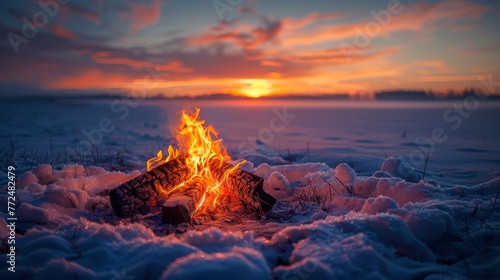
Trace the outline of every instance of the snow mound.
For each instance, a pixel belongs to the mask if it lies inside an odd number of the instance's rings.
[[[293,182],[302,180],[309,174],[321,171],[326,171],[330,169],[326,164],[322,163],[311,163],[299,164],[285,165],[271,166],[265,163],[258,166],[254,171],[255,174],[262,177],[266,179],[275,171],[282,173],[286,177],[289,182]]]
[[[375,198],[370,198],[366,200],[360,212],[363,213],[368,214],[372,214],[384,213],[388,212],[388,210],[392,209],[396,209],[398,208],[398,204],[392,199],[388,197],[383,196],[379,196]]]
[[[270,242],[283,253],[282,257],[291,265],[278,265],[273,271],[275,277],[287,277],[287,279],[300,279],[301,275],[316,275],[322,279],[344,279],[357,275],[369,278],[413,278],[422,278],[430,274],[443,272],[442,268],[435,263],[436,259],[433,253],[421,242],[414,237],[402,219],[392,215],[366,216],[358,214],[350,214],[344,218],[330,217],[322,221],[317,221],[309,225],[288,228],[274,235]]]
[[[356,173],[349,165],[345,163],[340,163],[335,169],[335,173],[337,178],[343,183],[347,185],[348,184],[353,184],[356,178]]]
[[[244,280],[263,279],[271,279],[271,271],[261,253],[253,249],[247,248],[239,248],[237,247],[229,252],[204,255],[206,254],[191,254],[177,260],[163,273],[161,279],[170,279],[181,280],[196,279],[219,280],[222,274],[224,279]]]
[[[31,205],[31,204],[26,203],[22,202],[18,207],[16,211],[16,216],[19,221],[19,222],[30,223],[46,224],[49,220],[49,215],[45,209]]]
[[[408,166],[401,158],[395,157],[390,156],[385,159],[381,167],[381,171],[384,171],[390,174],[401,178],[409,182],[413,182],[415,183],[419,181],[420,177],[411,166]]]
[[[48,164],[44,164],[33,168],[32,172],[37,178],[39,183],[45,185],[52,183],[55,181],[54,172],[53,174],[52,166]]]
[[[44,195],[39,198],[40,204],[47,203],[68,208],[82,209],[86,205],[87,199],[87,193],[79,189],[70,189],[51,184],[45,189]]]
[[[19,177],[17,181],[17,187],[19,188],[23,188],[28,186],[33,183],[38,183],[38,181],[39,181],[37,177],[34,173],[30,171],[26,171],[25,173],[20,176]]]
[[[271,195],[278,199],[280,199],[284,198],[288,196],[291,190],[290,184],[285,176],[279,172],[275,171],[274,170],[264,182],[264,190],[270,194]]]

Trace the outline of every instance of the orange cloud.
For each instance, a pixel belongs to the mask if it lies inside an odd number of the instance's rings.
[[[264,66],[279,67],[283,64],[282,63],[278,61],[268,60],[262,60],[260,63],[260,65]]]
[[[86,89],[94,89],[125,88],[130,82],[130,78],[120,74],[107,73],[97,70],[88,70],[80,74],[70,77],[65,77],[63,76],[59,78],[54,82],[46,84],[46,89],[77,89],[81,90]]]
[[[226,24],[220,24],[210,30],[216,33],[211,33],[188,37],[186,40],[187,43],[194,45],[217,44],[222,42],[233,43],[237,46],[247,50],[252,50],[256,49],[265,43],[272,41],[278,37],[282,28],[282,22],[278,20],[274,20],[266,18],[262,27],[256,27],[244,25],[239,25],[234,31],[228,31],[229,26]]]
[[[180,73],[192,73],[193,71],[193,69],[182,65],[182,62],[178,61],[173,61],[168,63],[159,65],[158,66],[159,71],[167,72]]]
[[[330,49],[306,52],[308,51],[296,52],[290,55],[283,55],[281,59],[288,61],[302,62],[306,63],[323,64],[329,64],[327,65],[338,64],[336,65],[348,63],[350,64],[362,62],[366,62],[368,60],[384,56],[391,55],[395,54],[399,52],[399,48],[392,48],[380,51],[374,52],[369,52],[361,54],[355,54],[348,56],[349,60],[348,60],[344,49],[340,48],[332,48]]]
[[[320,21],[325,21],[343,18],[347,15],[347,13],[341,12],[322,13],[320,12],[313,12],[306,16],[298,19],[294,18],[287,18],[283,19],[283,22],[285,26],[289,29],[297,29],[308,26],[313,23],[316,23]]]
[[[444,69],[446,67],[444,62],[440,60],[429,60],[425,61],[419,61],[415,63],[415,65],[420,66],[427,67],[431,67],[440,69]]]
[[[113,57],[111,53],[107,51],[102,51],[96,53],[92,55],[92,60],[97,63],[102,64],[106,64],[123,65],[128,66],[135,69],[142,69],[148,67],[158,67],[163,71],[179,73],[190,73],[194,71],[191,68],[183,66],[181,61],[172,61],[168,63],[164,64],[156,64],[152,62],[148,61],[127,58],[121,57]]]
[[[72,32],[66,29],[60,25],[58,24],[55,25],[49,27],[50,32],[51,31],[56,35],[60,37],[72,40],[76,39],[77,36]]]
[[[439,23],[444,22],[445,28],[454,25],[463,20],[473,21],[482,17],[491,7],[461,0],[454,1],[450,1],[439,2],[435,4],[423,3],[422,2],[411,5],[405,5],[401,3],[403,10],[400,14],[395,15],[391,15],[390,20],[385,27],[379,24],[380,29],[376,36],[386,36],[395,32],[409,30],[425,32],[432,32],[438,29]],[[286,46],[305,45],[310,45],[324,42],[335,41],[352,38],[356,35],[357,30],[365,31],[365,27],[369,22],[376,21],[371,15],[365,20],[353,23],[323,25],[312,29],[311,31],[306,33],[297,31],[293,24],[285,25],[283,35],[280,39],[281,44]]]
[[[152,63],[146,61],[130,59],[129,58],[111,57],[111,53],[107,51],[102,51],[96,53],[92,55],[92,60],[97,63],[102,64],[113,64],[124,65],[129,66],[129,67],[138,69],[146,67],[151,65]]]
[[[147,27],[159,22],[161,17],[161,4],[159,0],[155,0],[150,4],[133,4],[131,8],[131,32],[136,33],[141,30]]]

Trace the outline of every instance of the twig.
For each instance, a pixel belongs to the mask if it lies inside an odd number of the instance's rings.
[[[423,174],[421,180],[424,180],[425,174],[426,173],[426,169],[429,157],[429,153],[428,151],[426,158],[426,160],[424,166]]]
[[[326,180],[322,177],[320,176],[321,179],[326,183],[327,183],[330,188],[334,190],[337,194],[338,195],[340,195],[336,189]]]
[[[309,141],[307,141],[307,155],[308,159],[310,156],[310,152]]]
[[[492,209],[493,208],[494,208],[498,199],[498,198],[500,194],[500,187],[497,192],[496,196],[492,201],[490,204]]]
[[[474,217],[478,210],[478,201],[475,201],[475,206],[473,212],[471,213],[471,217]]]
[[[337,176],[334,177],[342,184],[349,194],[354,195],[355,195],[353,187],[351,185],[351,188],[347,187]]]
[[[388,158],[388,156],[385,151],[383,147],[381,147],[382,150],[386,158]]]

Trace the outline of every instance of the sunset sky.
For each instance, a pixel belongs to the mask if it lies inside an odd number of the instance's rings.
[[[254,0],[102,1],[60,0],[69,3],[53,5],[55,0],[41,0],[48,3],[49,16],[36,1],[2,1],[0,13],[1,45],[0,95],[34,95],[63,94],[115,93],[174,96],[227,93],[255,96],[279,94],[371,93],[384,89],[421,89],[442,92],[478,86],[477,75],[492,75],[493,80],[500,80],[500,5],[498,1],[414,1],[402,0],[391,5],[392,1],[276,0]],[[29,27],[38,14],[39,26],[35,32]]]

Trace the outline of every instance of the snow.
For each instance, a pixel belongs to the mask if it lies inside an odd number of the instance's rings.
[[[470,154],[462,160],[455,139],[444,148],[449,158],[438,152],[430,157],[424,180],[422,166],[413,165],[397,154],[398,149],[385,146],[388,156],[380,156],[382,141],[369,126],[353,136],[345,133],[356,129],[348,118],[318,118],[313,122],[305,109],[295,108],[299,124],[291,125],[272,143],[256,142],[255,148],[244,152],[242,158],[249,160],[241,167],[264,178],[264,189],[279,200],[270,214],[264,216],[223,205],[210,215],[196,217],[194,224],[174,226],[160,224],[156,216],[139,215],[131,219],[119,219],[111,210],[108,191],[144,172],[145,160],[157,151],[158,141],[167,144],[170,138],[158,129],[164,125],[150,122],[156,106],[145,104],[137,109],[147,117],[147,121],[131,114],[130,124],[117,124],[117,134],[106,135],[106,145],[117,148],[101,151],[97,158],[68,163],[64,160],[51,163],[37,162],[20,152],[13,160],[17,167],[16,214],[17,218],[16,251],[16,273],[7,272],[7,254],[0,254],[0,279],[53,279],[55,275],[62,279],[309,279],[498,279],[500,275],[500,215],[499,206],[500,180],[497,161],[491,159],[498,155],[496,147],[490,147],[489,154]],[[214,123],[228,141],[228,150],[233,156],[242,137],[239,132],[253,128],[251,123],[237,123],[236,119],[249,116],[255,109],[244,107],[232,122]],[[75,120],[48,115],[70,137],[72,130],[65,125],[70,122],[79,127],[92,127],[78,116],[83,108],[74,105]],[[288,150],[282,140],[286,138],[305,140],[304,135],[318,138],[306,152],[306,145]],[[231,115],[215,105],[207,106],[209,117],[216,122]],[[0,219],[0,237],[3,241],[9,234],[5,212],[2,207]],[[393,128],[380,125],[378,132],[384,139]],[[85,105],[96,109],[96,115],[108,110],[99,103]],[[67,104],[45,104],[54,114]],[[53,126],[33,117],[35,123],[49,130]],[[17,128],[20,134],[33,130],[43,135],[45,130]],[[0,204],[7,205],[7,193],[1,192]],[[263,113],[255,115],[258,121],[270,116]],[[5,173],[2,169],[1,188],[5,189]],[[333,114],[326,110],[318,109],[321,114]],[[349,115],[349,110],[338,109]],[[2,244],[2,253],[8,249]]]
[[[350,185],[354,184],[354,182],[356,178],[356,173],[349,165],[345,163],[341,163],[335,168],[335,172],[336,176],[343,184]]]
[[[216,280],[221,279],[221,275],[227,275],[224,279],[239,279],[243,280],[262,279],[271,279],[271,271],[261,253],[253,249],[236,247],[229,252],[218,253],[206,255],[202,253],[200,254],[191,254],[178,260],[170,266],[167,269],[162,275],[161,279],[175,279],[179,280],[190,279],[201,279]]]
[[[468,270],[460,266],[457,260],[455,265],[442,265],[438,260],[462,257],[450,251],[455,246],[465,246],[468,241],[460,227],[463,218],[462,213],[471,214],[463,207],[470,207],[468,200],[459,200],[450,194],[461,193],[457,187],[445,189],[424,182],[410,183],[396,177],[383,178],[354,176],[355,172],[348,164],[339,164],[334,170],[315,163],[273,166],[264,163],[253,170],[268,175],[266,183],[270,191],[280,195],[281,204],[289,201],[299,190],[312,187],[319,189],[327,183],[318,180],[311,186],[306,183],[307,178],[323,175],[341,194],[330,197],[326,196],[326,210],[308,200],[310,206],[296,211],[294,221],[265,221],[265,228],[274,224],[283,224],[269,238],[261,237],[258,227],[243,223],[227,230],[214,227],[187,230],[184,234],[160,235],[143,223],[111,223],[89,219],[88,212],[98,216],[97,205],[109,213],[109,201],[103,193],[132,178],[139,173],[110,172],[96,167],[88,167],[86,172],[81,166],[67,165],[60,170],[42,166],[19,177],[27,178],[34,174],[43,179],[42,169],[50,173],[51,179],[45,181],[48,185],[32,182],[28,187],[17,189],[23,200],[17,209],[19,223],[25,225],[26,232],[17,236],[19,252],[16,278],[44,279],[56,273],[62,277],[89,279],[111,279],[116,274],[131,275],[137,279],[217,279],[226,274],[228,279],[317,279],[348,278],[354,274],[366,278],[390,278],[461,277],[480,269],[490,271],[481,275],[495,275],[499,270],[493,266],[483,267],[484,263]],[[500,177],[491,181],[467,189],[466,195],[483,194],[482,203],[489,201],[499,188]],[[479,227],[470,219],[470,237],[479,239],[498,235],[493,231]],[[354,195],[342,190],[341,184],[332,180],[335,176],[353,186]],[[500,251],[499,244],[490,239],[488,250]],[[450,235],[462,236],[459,243],[447,241]],[[15,279],[3,269],[0,276]],[[474,252],[470,260],[485,257]],[[297,183],[291,187],[285,174]],[[497,226],[496,221],[490,218],[489,226]],[[433,248],[440,243],[449,248]],[[482,208],[477,215],[483,215],[487,208]]]
[[[420,178],[413,168],[404,163],[401,158],[391,157],[387,157],[389,158],[385,159],[380,170],[388,173],[392,175],[392,176],[396,176],[404,179],[410,182],[419,182]]]
[[[49,218],[47,211],[42,208],[34,206],[30,204],[22,202],[18,207],[16,210],[16,217],[18,218],[19,222],[28,223],[32,223],[45,224],[48,222]]]

